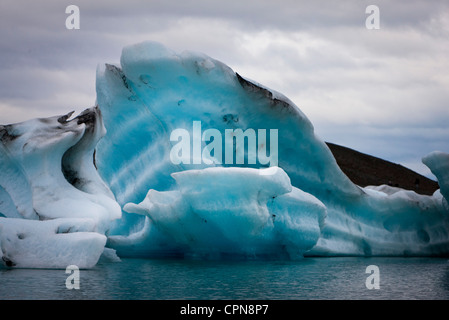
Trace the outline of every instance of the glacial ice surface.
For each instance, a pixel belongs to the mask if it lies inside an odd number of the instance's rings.
[[[332,192],[339,197],[350,197],[362,194],[361,190],[342,173],[326,144],[315,136],[312,124],[296,105],[283,95],[260,86],[237,74],[225,64],[205,55],[187,51],[177,54],[158,43],[147,42],[123,48],[120,66],[107,64],[97,69],[97,102],[102,112],[107,134],[97,145],[97,163],[99,172],[113,192],[118,202],[122,206],[129,202],[138,203],[145,197],[149,189],[164,191],[174,186],[174,180],[169,178],[171,173],[194,169],[203,169],[211,166],[203,161],[196,164],[174,164],[170,158],[170,152],[174,144],[169,138],[174,130],[185,129],[194,139],[193,122],[200,122],[202,132],[212,128],[225,136],[226,130],[266,130],[267,145],[270,129],[278,130],[278,166],[287,172],[294,186],[314,195]],[[142,220],[125,213],[115,229],[118,235],[131,232]],[[223,161],[212,166],[236,167],[267,167],[259,163],[227,164]],[[207,146],[206,141],[201,141],[201,151]],[[257,141],[258,147],[263,147],[264,142]]]
[[[91,108],[70,120],[71,114],[43,119],[34,119],[19,123],[0,126],[0,213],[2,217],[0,224],[0,249],[3,263],[11,266],[35,268],[66,268],[70,261],[81,267],[93,267],[102,253],[106,242],[106,236],[111,226],[111,222],[121,217],[121,209],[110,190],[100,177],[94,165],[93,157],[96,144],[105,132],[99,108]],[[60,226],[70,224],[63,233]]]
[[[249,257],[268,256],[287,257],[295,260],[315,245],[320,235],[320,227],[326,214],[326,207],[313,196],[291,186],[290,179],[282,169],[274,167],[264,169],[240,168],[214,168],[183,171],[171,174],[176,182],[176,190],[161,192],[150,190],[144,200],[138,204],[127,203],[124,208],[125,211],[144,215],[149,217],[156,227],[168,234],[183,250],[186,255],[204,257],[239,256]]]
[[[5,265],[21,267],[65,268],[69,263],[88,268],[94,266],[101,255],[118,260],[114,253],[124,257],[175,256],[213,258],[299,258],[305,256],[336,256],[340,255],[439,256],[449,254],[449,155],[441,152],[430,153],[422,159],[438,179],[441,189],[431,197],[384,185],[362,188],[352,183],[339,167],[325,143],[315,135],[313,125],[295,104],[283,95],[241,76],[224,64],[203,54],[191,52],[176,53],[158,43],[146,42],[123,48],[120,65],[104,64],[97,68],[97,107],[88,109],[73,119],[67,115],[0,126],[0,254]],[[187,155],[181,147],[183,161],[173,161],[173,151],[181,142],[174,133],[185,133],[189,138]],[[256,134],[255,147],[250,149],[250,139],[239,145],[237,135],[252,130]],[[229,137],[232,144],[230,160],[226,142]]]
[[[449,154],[444,153],[440,151],[434,151],[423,158],[422,160],[425,165],[427,165],[432,172],[437,178],[439,182],[440,189],[436,191],[444,197],[446,206],[449,202]]]
[[[70,265],[75,265],[82,269],[94,267],[102,254],[106,243],[106,236],[95,231],[95,221],[88,219],[83,219],[61,218],[43,221],[13,218],[0,218],[0,252],[2,256],[2,260],[6,266],[22,268],[65,268]]]
[[[394,192],[383,187],[361,188],[353,184],[340,169],[326,144],[314,134],[313,126],[296,105],[283,95],[241,76],[224,64],[205,55],[192,52],[176,53],[157,43],[146,42],[123,48],[120,66],[106,65],[97,69],[97,101],[103,113],[108,134],[98,143],[97,154],[99,171],[124,208],[124,217],[116,226],[117,235],[111,235],[108,242],[124,255],[151,255],[157,252],[181,252],[204,251],[220,248],[227,252],[233,251],[223,245],[241,237],[254,241],[241,241],[234,246],[234,252],[247,253],[251,251],[270,254],[276,246],[282,246],[285,252],[296,246],[296,254],[325,256],[338,255],[439,255],[448,253],[448,209],[444,199],[437,194],[432,197],[419,195],[412,191],[400,190]],[[253,178],[232,180],[233,174],[226,167],[264,168],[261,163],[227,164],[223,161],[212,164],[223,169],[211,172],[206,161],[193,161],[195,154],[191,154],[192,161],[188,164],[174,164],[169,157],[173,145],[169,134],[180,128],[187,130],[192,138],[193,146],[195,133],[194,122],[200,122],[202,131],[215,129],[223,134],[229,129],[278,129],[278,166],[290,178],[293,191],[277,195],[276,201],[266,204],[268,212],[277,211],[276,217],[278,224],[263,236],[247,233],[243,236],[241,228],[253,229],[258,220],[247,210],[228,210],[227,202],[231,207],[237,193],[249,204],[255,199],[248,196],[248,186],[260,184]],[[325,213],[311,215],[294,213],[284,208],[295,208],[295,195],[299,192],[310,195],[326,208]],[[201,242],[212,231],[200,222],[215,211],[218,202],[222,204],[220,217],[234,222],[226,228],[229,222],[223,220],[211,241]],[[241,213],[246,212],[246,222],[235,223]],[[310,237],[314,228],[319,228],[319,238]],[[126,211],[142,213],[146,218],[129,215]],[[202,139],[201,151],[207,146],[208,140]],[[205,170],[201,179],[198,172],[190,170]],[[188,222],[188,229],[177,221]],[[440,173],[439,178],[447,181],[447,177]],[[204,184],[202,179],[208,176],[208,183]],[[435,162],[448,161],[432,158]],[[301,247],[300,234],[304,235]],[[277,239],[269,238],[277,233]],[[260,244],[256,251],[254,243]]]

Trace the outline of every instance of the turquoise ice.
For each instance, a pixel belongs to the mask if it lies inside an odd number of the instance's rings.
[[[97,69],[97,102],[102,111],[108,133],[100,142],[97,148],[98,169],[122,207],[126,205],[123,219],[116,225],[117,237],[110,237],[110,243],[123,254],[159,254],[163,245],[171,252],[192,252],[196,249],[186,238],[189,233],[203,238],[212,230],[192,221],[206,219],[211,212],[194,208],[221,203],[220,227],[225,235],[219,235],[197,248],[199,252],[215,251],[223,239],[233,241],[235,248],[222,250],[244,252],[257,251],[261,254],[273,251],[271,245],[262,245],[262,234],[252,233],[254,241],[242,241],[240,228],[253,229],[253,220],[237,223],[235,219],[243,211],[250,217],[252,210],[244,210],[265,187],[244,168],[264,168],[261,164],[226,165],[214,163],[213,167],[240,167],[242,180],[228,178],[234,174],[226,170],[206,171],[202,175],[209,176],[206,189],[198,178],[199,171],[187,172],[191,170],[202,170],[211,166],[198,161],[196,165],[173,164],[169,156],[173,144],[169,134],[180,127],[193,133],[192,124],[200,121],[203,130],[214,129],[223,133],[230,129],[278,129],[278,165],[288,176],[294,189],[308,194],[311,203],[320,202],[325,209],[325,214],[319,210],[313,213],[298,209],[290,218],[319,227],[319,237],[307,238],[307,227],[302,231],[304,237],[293,237],[296,248],[302,247],[301,240],[314,238],[316,242],[306,250],[298,250],[299,255],[440,255],[448,252],[448,209],[446,200],[438,193],[433,196],[419,195],[412,191],[401,190],[394,192],[386,186],[380,187],[362,188],[352,183],[341,171],[326,144],[314,134],[313,125],[295,104],[284,96],[236,73],[226,65],[203,54],[191,52],[176,53],[158,43],[146,42],[123,48],[120,66],[105,65]],[[280,241],[275,251],[288,254],[292,250]],[[236,193],[246,199],[240,208],[233,206]],[[194,199],[183,192],[186,183],[197,194]],[[127,211],[143,213],[148,219],[127,214]],[[301,201],[291,201],[292,207],[301,208]],[[274,228],[273,233],[281,234],[288,229]],[[279,199],[286,196],[296,198],[288,193],[278,193]],[[180,222],[187,217],[191,219],[186,227]],[[265,228],[273,223],[266,215]],[[448,162],[445,158],[434,161],[440,164]],[[436,173],[439,179],[447,180],[443,174]],[[248,190],[253,190],[253,197],[246,196]],[[183,178],[183,186],[179,186],[180,176],[189,178]],[[209,143],[203,140],[201,150]],[[222,192],[227,188],[234,192]],[[254,242],[260,244],[255,250]]]
[[[201,53],[189,52],[176,53],[158,43],[146,42],[123,48],[120,65],[102,64],[97,69],[97,105],[72,118],[71,114],[0,126],[0,255],[5,266],[30,268],[64,268],[71,263],[87,269],[94,266],[102,255],[117,260],[115,252],[121,257],[188,257],[212,259],[299,259],[309,256],[439,256],[449,254],[449,190],[448,183],[449,154],[437,151],[425,156],[423,161],[437,177],[441,188],[429,197],[411,191],[382,185],[363,188],[354,184],[340,169],[327,145],[315,135],[313,125],[299,107],[283,95],[238,74],[221,62]]]

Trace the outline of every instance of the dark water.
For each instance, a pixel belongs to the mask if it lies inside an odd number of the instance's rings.
[[[431,258],[307,258],[300,261],[227,261],[165,260],[124,259],[120,262],[99,263],[96,267],[90,270],[80,270],[80,288],[69,290],[66,286],[66,280],[69,275],[63,270],[0,269],[0,299],[152,299],[204,299],[208,300],[223,299],[292,299],[296,300],[311,299],[423,299],[449,299],[449,263],[447,259]],[[368,265],[375,265],[379,267],[379,289],[366,289],[366,279],[371,275],[365,272]]]

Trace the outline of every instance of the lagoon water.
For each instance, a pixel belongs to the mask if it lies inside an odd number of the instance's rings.
[[[370,300],[398,299],[402,300],[417,299],[449,299],[449,261],[444,258],[369,258],[340,257],[336,258],[308,258],[298,261],[225,261],[124,259],[120,262],[100,262],[95,268],[88,270],[80,270],[80,288],[69,290],[66,286],[66,279],[71,275],[62,270],[8,269],[4,268],[0,269],[0,299],[43,299],[58,300],[81,299],[104,300],[138,300],[195,299],[216,300],[220,299],[291,300],[317,299]],[[371,264],[379,267],[379,289],[368,289],[365,282],[370,275],[365,269]]]

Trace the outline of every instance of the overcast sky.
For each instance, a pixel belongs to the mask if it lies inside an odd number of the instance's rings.
[[[47,1],[1,0],[0,5],[0,124],[24,121],[31,118],[58,115],[74,110],[78,113],[95,104],[95,75],[97,64],[119,62],[122,47],[146,40],[159,41],[175,51],[190,50],[202,52],[229,65],[234,71],[286,95],[310,118],[320,139],[339,144],[401,164],[428,176],[430,172],[421,162],[422,157],[434,150],[449,152],[449,1],[404,0],[400,1],[276,1],[272,0],[182,1]],[[80,30],[66,29],[66,7],[72,4],[80,8]],[[380,29],[368,30],[365,25],[367,5],[379,6]]]

